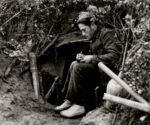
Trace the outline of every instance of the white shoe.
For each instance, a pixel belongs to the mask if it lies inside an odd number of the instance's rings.
[[[65,100],[64,103],[59,106],[55,107],[55,111],[61,111],[66,109],[72,106],[72,104],[69,100]]]
[[[86,107],[82,106],[76,104],[74,104],[68,109],[60,112],[61,116],[68,118],[72,118],[77,116],[81,116],[81,115],[85,114],[86,110],[85,112],[85,108]]]

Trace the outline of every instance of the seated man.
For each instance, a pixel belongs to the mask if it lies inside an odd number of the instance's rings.
[[[91,40],[90,51],[91,54],[87,55],[79,54],[77,54],[76,59],[76,61],[72,62],[64,85],[63,92],[66,96],[65,95],[65,100],[63,104],[55,108],[56,111],[60,111],[60,114],[65,117],[71,118],[80,115],[84,114],[89,107],[94,105],[95,100],[94,99],[95,96],[94,91],[95,87],[99,84],[100,88],[102,86],[101,79],[102,73],[105,73],[101,71],[99,71],[97,64],[101,61],[114,71],[116,71],[115,66],[115,65],[119,60],[120,55],[122,48],[121,50],[121,45],[117,38],[115,33],[113,29],[103,28],[99,23],[92,20],[93,16],[91,13],[87,12],[81,12],[79,15],[78,21],[77,21],[79,29],[81,30],[83,37],[84,35],[87,39]]]

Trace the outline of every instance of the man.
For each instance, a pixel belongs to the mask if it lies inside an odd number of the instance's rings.
[[[64,103],[61,105],[56,107],[55,110],[60,112],[62,116],[70,118],[84,114],[89,107],[93,105],[95,101],[94,96],[95,98],[94,91],[95,87],[99,84],[100,88],[102,85],[101,80],[103,71],[99,71],[97,64],[101,61],[103,62],[113,70],[115,70],[115,65],[118,61],[120,56],[121,50],[121,48],[118,40],[114,31],[106,28],[104,28],[92,19],[93,15],[88,12],[81,12],[79,15],[78,21],[78,26],[81,31],[83,36],[92,41],[91,42],[90,48],[91,54],[87,55],[83,55],[82,53],[77,54],[76,59],[76,61],[72,62],[66,80],[63,90],[64,93],[66,94]]]

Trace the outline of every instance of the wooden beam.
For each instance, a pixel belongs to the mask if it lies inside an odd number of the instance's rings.
[[[104,100],[106,100],[114,102],[128,106],[132,108],[133,108],[146,112],[150,113],[150,105],[142,103],[141,103],[134,101],[130,100],[115,96],[105,93],[103,97]]]
[[[98,62],[98,67],[102,70],[109,76],[113,79],[119,84],[129,93],[136,99],[140,102],[144,103],[149,105],[149,103],[142,97],[133,91],[128,85],[129,84],[127,84],[120,78],[114,73],[105,65],[101,62],[99,64]]]

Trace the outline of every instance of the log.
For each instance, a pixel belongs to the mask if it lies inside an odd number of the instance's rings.
[[[133,91],[125,82],[114,73],[106,66],[101,62],[99,64],[98,62],[98,67],[102,70],[109,76],[113,79],[119,84],[129,93],[136,99],[141,102],[149,105],[149,103],[142,97]]]
[[[39,97],[39,81],[38,72],[37,68],[36,57],[35,53],[31,52],[29,53],[30,61],[30,69],[32,74],[33,84],[35,95],[36,99],[40,98]]]
[[[130,107],[133,108],[146,112],[150,113],[150,105],[141,103],[134,101],[130,100],[115,96],[105,93],[103,99],[106,100],[112,101],[117,103],[125,105]]]

